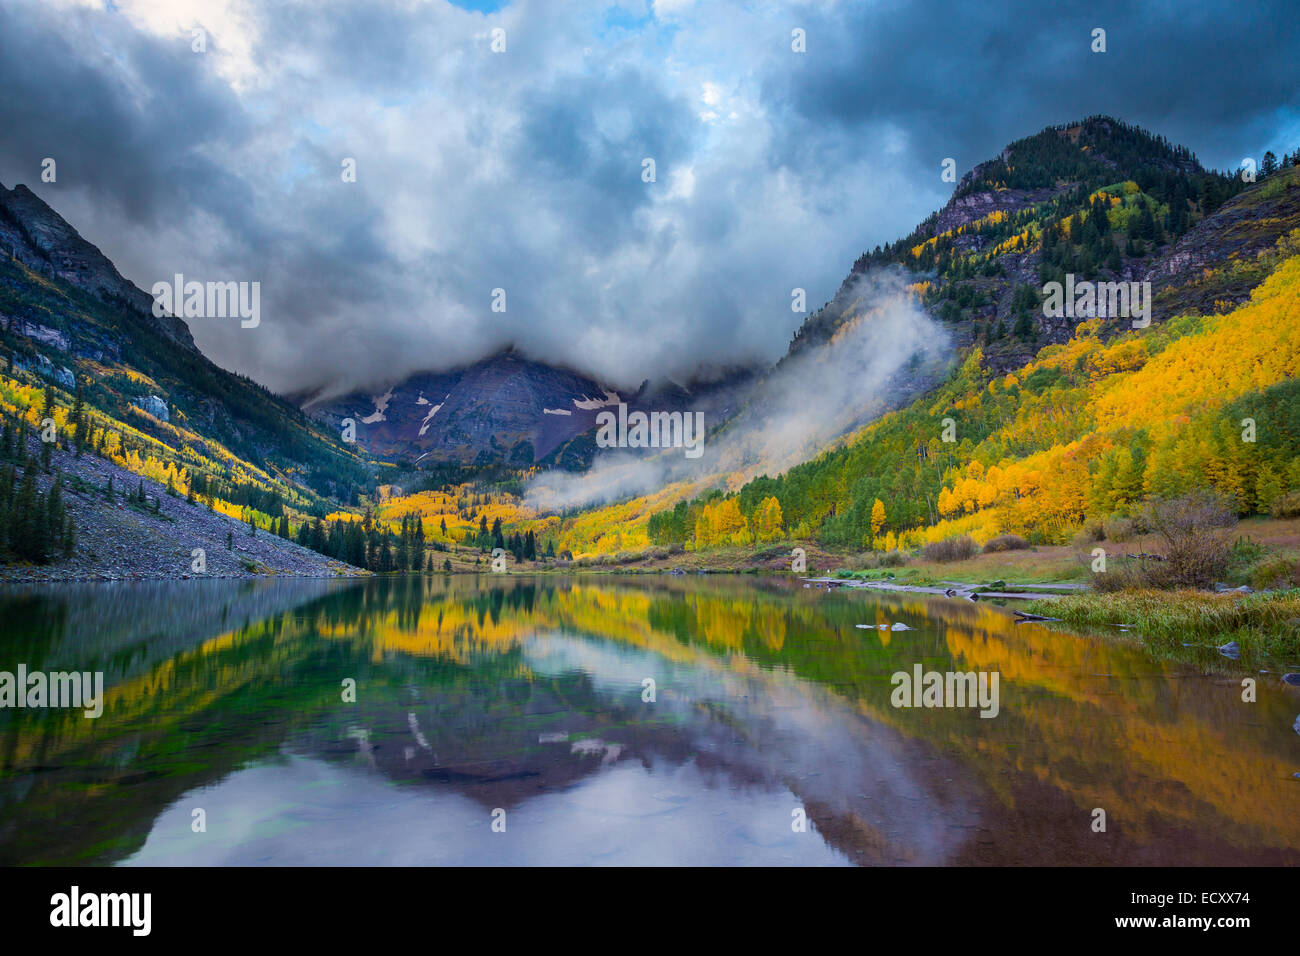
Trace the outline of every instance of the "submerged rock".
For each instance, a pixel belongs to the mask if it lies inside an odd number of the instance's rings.
[[[1282,676],[1282,681],[1290,685],[1300,686],[1300,673],[1287,673]]]

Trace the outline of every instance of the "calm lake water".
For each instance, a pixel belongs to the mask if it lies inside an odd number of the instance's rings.
[[[583,864],[937,865],[958,864],[1300,864],[1299,692],[1195,648],[1182,661],[1156,657],[1129,640],[1013,623],[1002,608],[920,596],[820,590],[777,578],[457,576],[364,581],[196,582],[85,585],[0,591],[0,670],[103,671],[106,703],[98,720],[67,710],[0,709],[0,864],[155,864],[170,865]],[[922,670],[997,673],[999,712],[986,720],[973,707],[895,708],[891,674]],[[1243,703],[1241,680],[1258,678],[1258,701]],[[1105,832],[1094,832],[1095,809],[1105,810]],[[355,703],[343,700],[347,680],[355,681]]]

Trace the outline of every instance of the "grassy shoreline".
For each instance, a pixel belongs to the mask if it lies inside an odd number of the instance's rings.
[[[1059,618],[1067,624],[1094,627],[1128,625],[1144,642],[1164,650],[1189,644],[1238,642],[1243,656],[1285,657],[1294,661],[1300,654],[1300,589],[1259,592],[1251,594],[1192,591],[1159,591],[1146,589],[1106,593],[1088,592],[1028,603],[1027,611]]]

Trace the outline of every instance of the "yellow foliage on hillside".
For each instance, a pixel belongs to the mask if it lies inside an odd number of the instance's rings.
[[[1040,370],[1085,372],[1087,387],[1054,387],[1038,395],[1022,395],[1016,416],[986,440],[1008,446],[1051,441],[1050,447],[1021,458],[1008,458],[986,468],[976,459],[954,473],[942,488],[936,505],[943,521],[925,530],[927,539],[969,532],[978,542],[1003,531],[1036,532],[1048,539],[1058,538],[1082,519],[1099,499],[1098,480],[1105,479],[1103,502],[1108,508],[1134,502],[1148,494],[1172,491],[1182,478],[1206,480],[1224,492],[1276,494],[1282,475],[1270,476],[1253,486],[1244,479],[1250,463],[1215,457],[1205,435],[1188,435],[1187,422],[1247,394],[1300,376],[1300,255],[1286,260],[1253,293],[1250,301],[1224,315],[1205,318],[1199,330],[1160,347],[1153,339],[1132,333],[1107,343],[1097,338],[1091,323],[1082,323],[1075,337],[1063,345],[1047,347],[1019,374],[1022,382]],[[1153,465],[1144,472],[1130,457],[1126,443],[1137,428],[1154,440]],[[979,527],[966,520],[983,515]]]

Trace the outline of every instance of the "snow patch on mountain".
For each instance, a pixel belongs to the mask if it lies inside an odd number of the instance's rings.
[[[446,395],[441,403],[433,405],[422,421],[418,434],[424,436],[434,415],[443,407],[450,395]]]
[[[576,398],[572,400],[575,407],[584,410],[592,410],[611,405],[617,405],[622,401],[616,392],[606,390],[604,394],[604,398],[589,398],[585,395],[580,399]]]
[[[393,395],[393,389],[391,388],[382,396],[371,399],[375,402],[375,411],[370,415],[360,419],[363,424],[373,424],[382,421],[386,419],[385,413]]]

